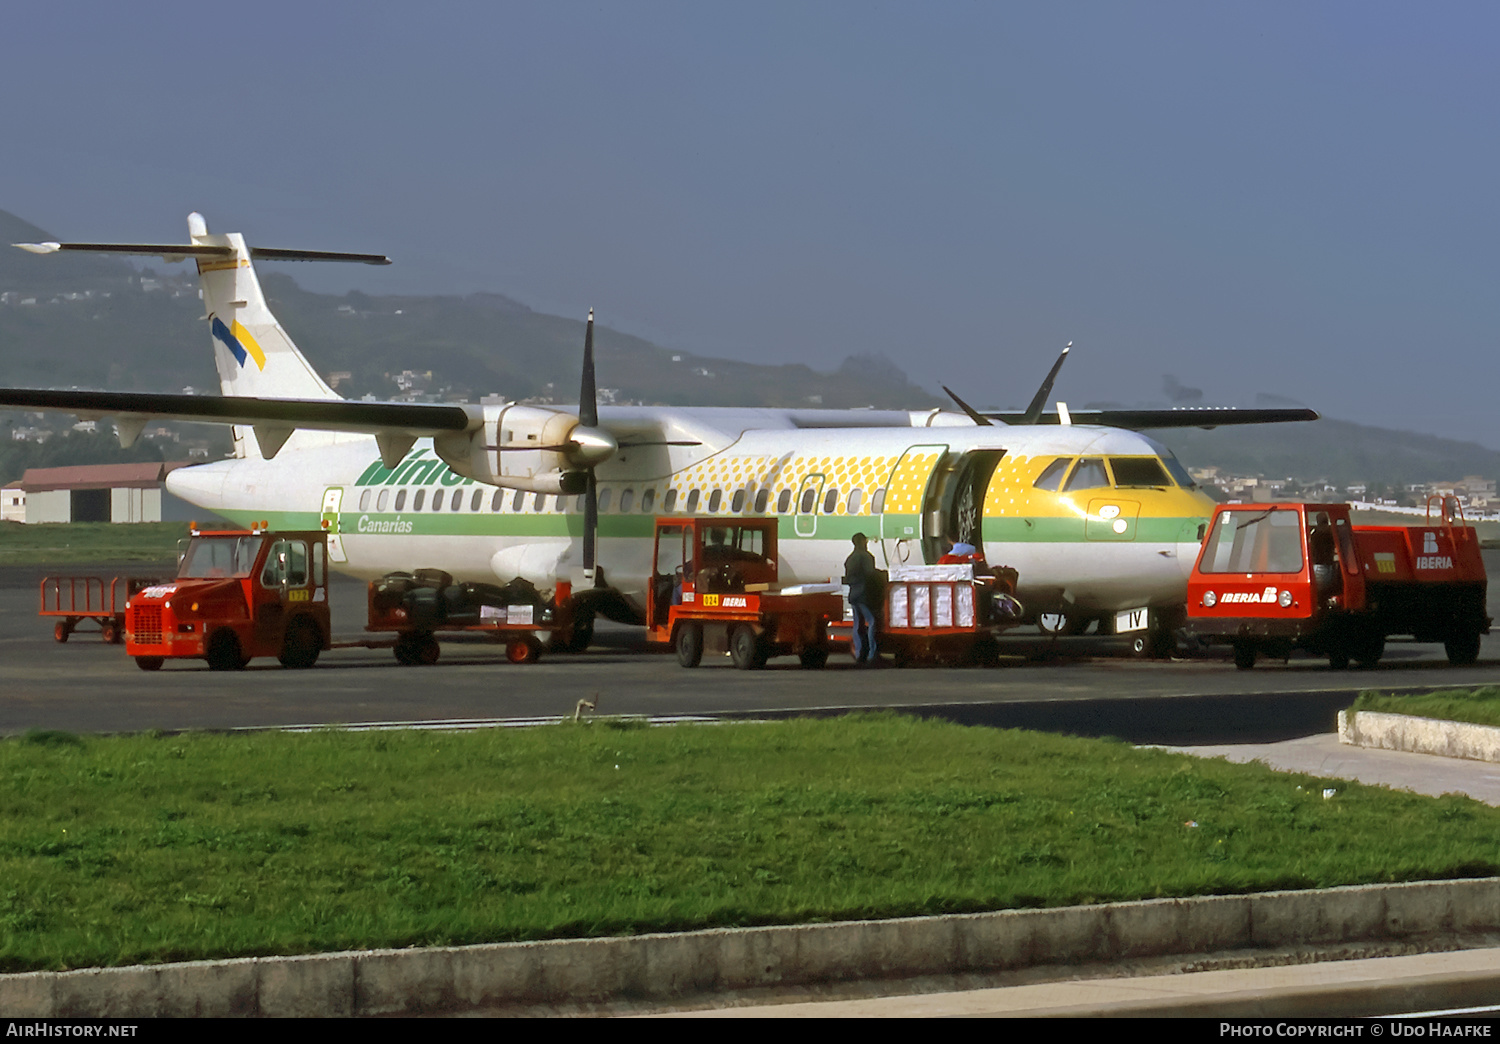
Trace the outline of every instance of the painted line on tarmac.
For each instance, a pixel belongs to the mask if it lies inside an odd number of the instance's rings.
[[[522,728],[556,724],[573,720],[571,715],[542,717],[516,718],[438,719],[424,720],[345,723],[310,723],[282,726],[242,726],[227,730],[233,732],[254,732],[275,731],[297,733],[307,733],[323,731],[345,731],[352,732],[410,730],[461,731],[494,728]],[[611,720],[643,721],[652,726],[685,723],[720,723],[722,719],[689,715],[663,716],[619,715],[607,717]],[[587,717],[583,721],[598,721],[601,717]]]

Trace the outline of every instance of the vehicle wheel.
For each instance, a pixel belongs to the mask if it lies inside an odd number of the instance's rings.
[[[1350,652],[1352,658],[1360,667],[1367,668],[1374,667],[1383,655],[1385,640],[1384,636],[1379,634],[1367,634],[1359,637],[1351,643]]]
[[[730,649],[731,659],[735,667],[742,670],[753,670],[764,666],[767,657],[759,636],[750,625],[742,624],[735,628],[730,637]]]
[[[1328,651],[1328,660],[1330,669],[1340,671],[1348,669],[1350,662],[1350,655],[1346,648],[1342,647]]]
[[[539,658],[541,653],[541,643],[533,636],[527,636],[514,639],[507,644],[506,649],[507,660],[513,664],[527,664],[536,662]]]
[[[140,670],[150,672],[160,670],[164,663],[164,658],[157,656],[143,656],[134,658],[137,666]]]
[[[802,666],[806,669],[821,669],[825,667],[829,656],[829,647],[825,644],[806,648],[798,655]]]
[[[975,665],[985,667],[993,667],[998,665],[1000,657],[1001,649],[999,644],[992,635],[985,634],[978,637],[969,651],[968,656],[969,662]]]
[[[211,637],[206,657],[210,669],[214,671],[226,671],[243,669],[249,661],[249,657],[244,656],[238,637],[232,630],[221,629]]]
[[[1237,668],[1241,670],[1253,669],[1256,658],[1256,647],[1250,643],[1237,643],[1234,647],[1234,661]]]
[[[700,665],[704,645],[701,625],[693,623],[684,623],[679,626],[674,639],[674,646],[679,664],[686,668],[694,668]]]
[[[404,665],[416,665],[418,662],[415,635],[403,634],[398,636],[392,648],[393,653],[398,662]]]
[[[66,622],[60,621],[54,625],[54,638],[57,643],[66,643],[72,628]]]
[[[1458,666],[1471,665],[1476,661],[1479,653],[1481,637],[1478,632],[1464,632],[1452,636],[1444,641],[1444,646],[1450,665]]]
[[[119,627],[114,621],[110,620],[101,624],[101,638],[104,643],[109,644],[118,644],[121,640]]]
[[[414,647],[414,661],[417,665],[430,666],[437,663],[440,655],[440,645],[435,636],[429,633],[423,635],[416,639]]]
[[[592,642],[595,620],[593,612],[581,612],[574,617],[571,627],[566,630],[555,632],[549,643],[550,651],[562,653],[580,653],[585,651]]]
[[[284,636],[283,646],[278,658],[283,667],[293,669],[303,669],[313,667],[321,651],[322,637],[316,623],[306,618],[293,620],[289,625]]]

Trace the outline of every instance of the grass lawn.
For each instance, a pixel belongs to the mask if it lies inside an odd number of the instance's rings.
[[[1455,795],[1440,799],[1099,741],[872,715],[763,724],[645,728],[614,722],[486,731],[80,737],[44,732],[0,742],[0,969],[17,970],[374,947],[452,944],[939,913],[1500,873],[1500,811]]]
[[[1453,689],[1415,695],[1383,695],[1375,691],[1364,691],[1350,709],[1354,711],[1372,711],[1448,720],[1500,727],[1500,686],[1486,686],[1475,689]]]
[[[173,522],[124,524],[86,523],[25,524],[4,521],[0,526],[0,565],[56,564],[80,564],[133,561],[175,562],[178,541],[188,536],[189,522]]]

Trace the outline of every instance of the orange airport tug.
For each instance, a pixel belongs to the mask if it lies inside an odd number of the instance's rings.
[[[781,588],[778,582],[777,519],[657,517],[656,521],[651,589],[647,607],[647,640],[673,646],[682,667],[698,667],[707,644],[727,649],[735,667],[748,670],[763,667],[771,656],[797,655],[805,668],[823,668],[829,656],[828,625],[843,619],[843,602],[838,584],[830,583]]]
[[[327,594],[327,535],[321,531],[268,532],[264,525],[247,530],[199,531],[195,524],[175,580],[145,588],[132,597],[125,611],[126,650],[142,670],[158,670],[167,658],[203,658],[213,670],[240,670],[255,656],[276,656],[286,668],[312,667],[321,651],[330,647],[330,617]]]
[[[1351,660],[1368,667],[1380,660],[1388,636],[1409,635],[1418,642],[1441,642],[1452,665],[1472,664],[1491,622],[1486,613],[1487,580],[1476,530],[1465,524],[1456,499],[1429,498],[1427,523],[1415,526],[1353,526],[1348,504],[1254,503],[1218,506],[1188,584],[1188,631],[1206,641],[1233,645],[1237,667],[1251,669],[1258,653],[1284,658],[1296,647],[1326,656],[1334,669],[1346,668]],[[1440,500],[1438,519],[1432,517],[1433,500]]]

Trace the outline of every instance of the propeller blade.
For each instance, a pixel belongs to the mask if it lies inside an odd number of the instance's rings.
[[[592,572],[596,567],[596,544],[598,517],[597,483],[594,470],[590,468],[586,474],[584,528],[582,548],[582,560],[584,570]]]
[[[599,424],[593,346],[594,314],[590,308],[587,323],[579,403],[579,418],[582,425],[589,428],[596,428]]]
[[[1053,366],[1022,417],[1021,424],[1030,425],[1038,423],[1056,377],[1072,346],[1071,340],[1065,347]]]
[[[992,426],[992,421],[975,410],[950,389],[946,386],[942,386],[943,389],[966,414],[979,426]]]

